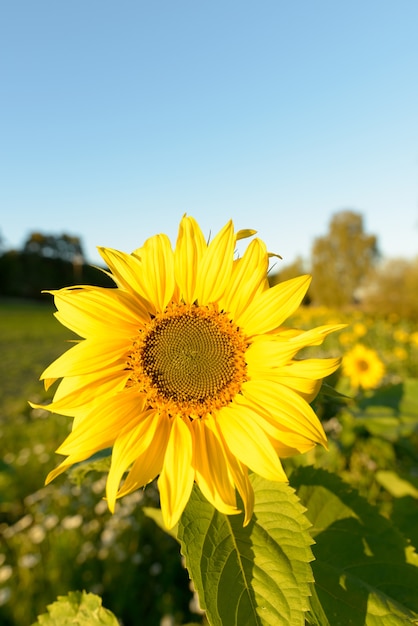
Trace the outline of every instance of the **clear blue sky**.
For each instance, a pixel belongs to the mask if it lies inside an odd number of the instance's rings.
[[[326,233],[331,216],[345,207],[363,213],[366,230],[376,235],[385,256],[418,256],[418,0],[238,0],[14,0],[0,5],[0,232],[8,247],[20,247],[30,230],[80,235],[89,261],[97,262],[96,244],[131,251],[156,232],[166,232],[175,240],[179,218],[186,212],[196,217],[206,233],[215,232],[232,216],[237,228],[255,227],[272,251],[282,254],[285,265],[299,256],[309,258],[313,239]]]

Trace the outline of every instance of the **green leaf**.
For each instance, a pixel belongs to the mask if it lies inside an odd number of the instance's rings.
[[[402,478],[395,472],[388,470],[378,470],[375,476],[376,481],[388,491],[393,497],[398,498],[406,496],[411,496],[416,499],[418,498],[418,489],[409,481]]]
[[[391,519],[398,529],[399,528],[403,535],[409,539],[417,551],[418,549],[418,526],[417,522],[418,518],[418,500],[409,496],[405,496],[401,498],[396,498],[393,502],[393,507],[391,515]]]
[[[201,607],[206,611],[209,622],[212,626],[302,626],[305,622],[305,612],[309,607],[310,584],[313,580],[310,562],[313,556],[310,547],[312,540],[307,529],[309,525],[304,514],[305,509],[301,506],[292,489],[287,485],[268,481],[252,474],[251,480],[255,493],[255,504],[253,517],[247,526],[243,528],[243,514],[229,516],[219,513],[202,495],[196,486],[179,523],[179,537],[188,570],[198,594]]]
[[[352,426],[365,429],[374,436],[378,436],[391,442],[396,442],[401,438],[408,438],[414,433],[418,433],[418,380],[407,379],[401,383],[384,387],[363,398],[351,409],[346,409],[340,413],[343,418],[354,419]]]
[[[100,597],[90,593],[76,591],[70,593],[66,596],[59,596],[57,601],[47,607],[48,613],[39,616],[37,622],[31,626],[118,626],[118,621],[114,615],[108,610],[102,607],[102,601]]]
[[[371,505],[338,477],[311,467],[303,467],[296,470],[291,477],[291,484],[295,487],[302,502],[307,508],[307,516],[312,524],[311,532],[316,542],[313,551],[316,559],[312,565],[315,581],[315,593],[312,599],[308,623],[317,626],[399,626],[409,623],[418,623],[418,571],[416,555],[411,553],[411,548],[398,530]]]
[[[403,381],[404,392],[401,401],[400,406],[400,410],[403,414],[418,417],[418,379],[414,378],[415,379],[407,379]]]

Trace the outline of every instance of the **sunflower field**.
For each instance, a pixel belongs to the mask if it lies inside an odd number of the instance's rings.
[[[52,317],[53,305],[13,300],[0,302],[1,395],[0,400],[0,619],[1,626],[60,625],[58,596],[74,611],[90,602],[103,621],[77,621],[82,624],[171,626],[208,623],[192,587],[177,540],[162,529],[158,519],[158,492],[154,483],[121,499],[112,515],[103,497],[107,459],[99,458],[92,466],[79,464],[67,475],[44,487],[45,477],[57,464],[55,450],[69,433],[69,419],[30,406],[28,401],[40,405],[51,400],[51,392],[43,391],[38,381],[41,371],[63,352],[64,342],[75,338]],[[343,357],[342,366],[326,380],[312,406],[321,421],[328,438],[328,451],[318,446],[306,453],[283,460],[294,493],[306,510],[314,560],[311,564],[315,584],[310,587],[310,602],[304,617],[306,624],[326,626],[418,624],[418,334],[418,324],[395,316],[373,317],[357,309],[342,312],[303,306],[290,320],[297,328],[346,323],[346,328],[327,337],[323,345],[304,349],[309,356]],[[237,625],[270,622],[235,619]],[[189,527],[184,524],[183,539]],[[287,623],[301,623],[299,618]]]

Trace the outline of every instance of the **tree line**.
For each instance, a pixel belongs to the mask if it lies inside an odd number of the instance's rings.
[[[397,259],[385,260],[380,256],[377,236],[365,232],[363,217],[360,213],[350,210],[345,210],[334,214],[330,220],[328,232],[313,241],[311,256],[308,261],[298,258],[289,265],[275,267],[269,275],[270,285],[308,272],[314,276],[305,303],[336,308],[359,306],[375,313],[389,314],[394,312],[404,317],[414,318],[418,316],[418,257],[414,260]],[[55,289],[76,284],[88,284],[110,287],[115,284],[103,271],[86,263],[80,238],[66,234],[52,235],[33,232],[28,237],[21,250],[11,250],[0,252],[0,296],[35,298],[41,298],[43,290]]]
[[[64,234],[60,235],[48,235],[37,232],[33,232],[28,236],[21,250],[7,250],[0,254],[0,296],[7,297],[19,297],[35,299],[40,299],[46,297],[41,293],[45,290],[56,289],[77,284],[88,284],[100,286],[114,286],[113,281],[102,271],[86,263],[81,241],[79,237]]]

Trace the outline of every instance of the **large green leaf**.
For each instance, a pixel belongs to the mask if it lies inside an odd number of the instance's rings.
[[[416,499],[418,499],[418,489],[408,480],[399,476],[396,472],[388,470],[378,470],[375,476],[376,481],[388,491],[393,497],[397,498],[407,496],[411,496]]]
[[[90,593],[75,591],[77,592],[71,592],[66,596],[61,596],[53,603],[47,607],[48,613],[39,616],[37,622],[31,626],[118,626],[119,623],[115,616],[108,610],[101,606],[102,602],[100,597]]]
[[[303,509],[290,486],[268,481],[253,475],[251,480],[255,493],[255,505],[253,517],[249,525],[243,528],[243,514],[227,516],[218,512],[202,495],[196,485],[179,525],[179,537],[188,570],[199,596],[201,607],[205,610],[211,626],[302,626],[305,622],[305,612],[309,607],[310,584],[313,580],[310,562],[313,556],[310,547],[312,540],[307,530],[309,526]]]
[[[399,626],[409,623],[418,624],[418,571],[416,557],[399,531],[371,505],[339,478],[324,471],[308,467],[300,468],[292,474],[291,481],[307,510],[307,515],[312,524],[311,533],[316,542],[313,551],[316,559],[312,565],[315,581],[315,592],[312,598],[308,623],[319,626]]]
[[[402,476],[390,470],[378,470],[375,475],[375,480],[391,494],[394,499],[392,503],[391,520],[402,533],[406,537],[410,540],[415,549],[418,550],[418,482],[416,478],[409,476]]]
[[[340,418],[350,420],[352,426],[358,429],[364,429],[373,435],[381,437],[392,442],[396,442],[401,438],[407,439],[414,433],[418,433],[418,380],[412,379],[407,379],[398,384],[383,387],[359,400],[357,404],[342,411]]]

